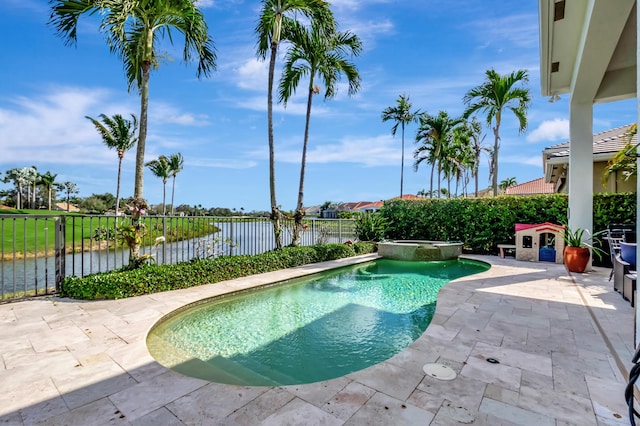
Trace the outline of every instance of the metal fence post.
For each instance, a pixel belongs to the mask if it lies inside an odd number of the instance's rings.
[[[66,217],[63,215],[58,218],[56,222],[55,231],[55,283],[56,293],[59,293],[64,289],[62,288],[66,270],[65,259],[66,255],[65,250],[66,246],[65,245]]]
[[[234,218],[235,217],[231,216],[230,221],[230,236],[229,241],[233,242],[234,240]],[[232,248],[233,250],[232,244],[229,244],[228,252],[228,256],[231,256],[232,254]],[[225,240],[221,241],[222,246],[224,246],[224,241]]]

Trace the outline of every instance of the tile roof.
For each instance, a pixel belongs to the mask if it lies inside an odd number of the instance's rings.
[[[509,187],[505,191],[505,195],[525,195],[548,194],[554,194],[554,183],[545,183],[545,178],[543,177],[531,181]]]
[[[631,124],[594,134],[593,137],[593,154],[614,154],[624,147],[628,141],[628,129]],[[544,152],[552,157],[564,157],[569,155],[569,146],[570,142],[566,140],[566,142],[548,147],[544,149]],[[633,136],[631,142],[634,144],[638,143],[637,134]]]
[[[383,206],[384,202],[382,201],[377,201],[379,202],[375,202],[365,203],[363,204],[358,207],[360,210],[375,209],[379,209]]]
[[[395,197],[388,200],[387,201],[397,200],[401,199],[404,200],[408,200],[421,199],[423,198],[412,194],[403,194],[402,197]]]

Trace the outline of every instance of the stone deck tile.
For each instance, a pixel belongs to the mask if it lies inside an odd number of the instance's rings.
[[[310,424],[328,426],[339,426],[345,423],[336,417],[305,401],[296,398],[261,422],[260,425],[265,426],[301,425]]]
[[[376,391],[357,382],[351,382],[324,404],[323,410],[336,417],[344,421],[345,421],[352,417],[355,412],[365,405],[368,401],[376,392]]]
[[[411,426],[430,423],[434,416],[431,412],[415,406],[403,400],[399,400],[378,391],[374,396],[365,403],[363,407],[359,410],[344,424],[358,426],[362,425],[375,426],[386,426],[390,425],[403,426]]]
[[[216,383],[209,383],[209,384],[186,395],[181,397],[165,406],[177,419],[186,424],[215,424],[228,416],[232,413],[254,400],[266,392],[268,388],[262,387],[247,387],[224,385]]]
[[[348,385],[352,382],[351,380],[346,377],[340,377],[335,379],[324,381],[303,385],[298,385],[282,386],[283,389],[301,399],[318,407],[322,407],[337,394],[343,390]]]
[[[592,273],[569,276],[562,265],[529,263],[495,257],[471,256],[494,265],[486,272],[451,282],[440,291],[433,323],[416,342],[390,360],[341,378],[315,384],[283,387],[239,387],[206,382],[176,374],[154,361],[145,347],[146,332],[159,318],[178,307],[231,290],[282,280],[319,270],[320,264],[211,285],[114,301],[82,302],[48,297],[0,305],[0,383],[9,383],[0,394],[0,424],[165,424],[169,425],[213,423],[224,425],[280,424],[300,422],[311,424],[457,424],[461,421],[473,421],[475,425],[548,424],[628,424],[621,395],[633,350],[633,309],[612,288],[607,269],[595,268]],[[459,375],[454,381],[440,381],[424,375],[420,366],[435,361],[451,366]],[[501,363],[496,365],[485,362],[487,357],[498,358]],[[330,265],[344,265],[350,261],[341,260]]]

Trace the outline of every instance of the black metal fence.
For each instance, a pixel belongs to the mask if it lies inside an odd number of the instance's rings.
[[[57,293],[65,276],[83,276],[113,270],[128,264],[130,252],[119,236],[123,225],[128,224],[129,218],[93,215],[64,215],[56,216],[34,215],[0,215],[0,301]],[[273,250],[276,246],[271,222],[265,218],[243,217],[197,217],[149,216],[142,219],[145,229],[141,252],[157,263],[175,263],[198,258],[214,257],[224,255],[251,255]],[[301,239],[301,246],[335,242],[339,243],[355,239],[355,222],[349,219],[306,219]],[[283,245],[290,245],[293,229],[293,220],[283,220]]]

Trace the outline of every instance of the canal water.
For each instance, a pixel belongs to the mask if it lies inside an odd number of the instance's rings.
[[[141,248],[142,254],[151,254],[157,263],[176,263],[197,258],[216,257],[222,255],[254,255],[272,250],[276,247],[271,222],[260,223],[239,221],[234,223],[226,222],[214,222],[220,231],[210,235],[171,243],[160,243],[156,245],[148,245]],[[55,257],[51,251],[47,256],[40,257],[0,261],[0,300],[13,297],[17,294],[36,292],[41,295],[55,291]],[[65,255],[65,276],[83,276],[117,269],[128,263],[128,249],[97,249],[80,253]],[[320,242],[343,242],[354,237],[349,235],[329,235],[314,227],[310,227],[302,234],[302,245],[310,245]],[[288,227],[283,234],[283,245],[291,243],[291,234]]]

